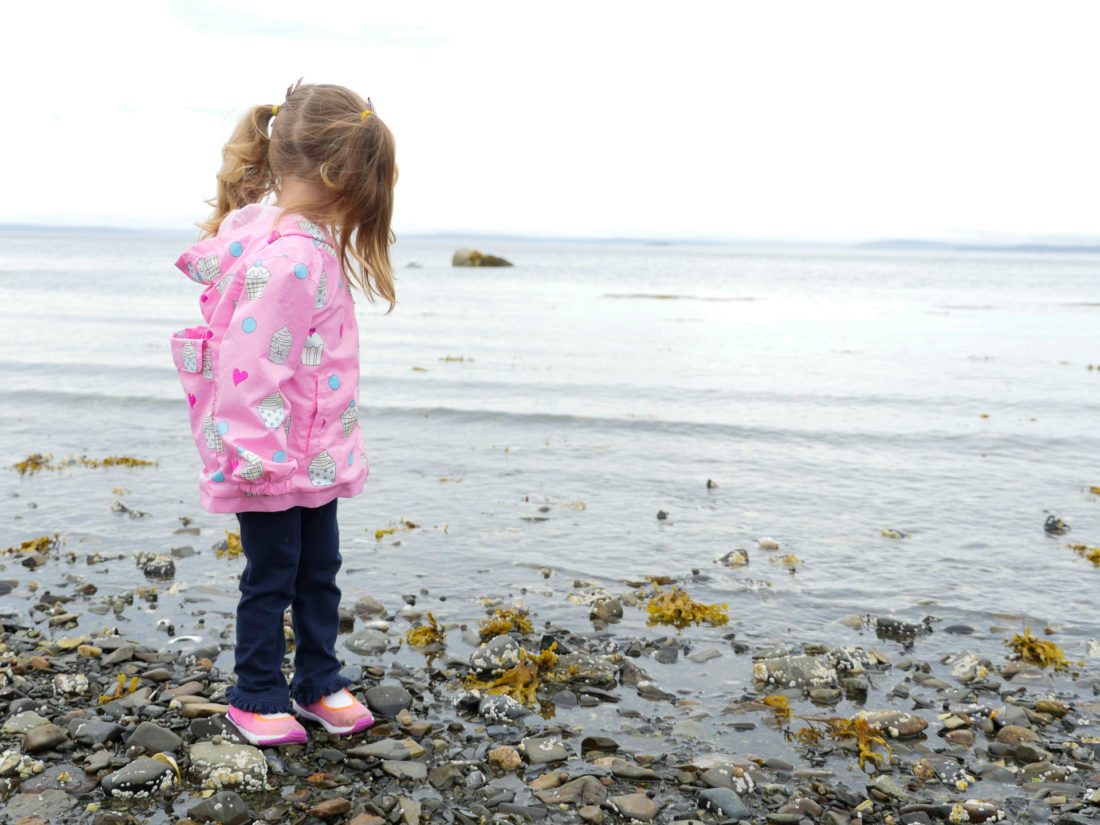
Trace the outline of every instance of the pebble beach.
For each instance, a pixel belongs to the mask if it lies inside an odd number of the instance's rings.
[[[223,715],[232,674],[233,616],[241,559],[233,543],[234,520],[199,510],[185,412],[165,344],[169,332],[191,322],[196,295],[162,264],[182,245],[177,237],[62,234],[48,239],[63,259],[47,274],[31,270],[35,237],[7,244],[0,275],[19,292],[4,321],[27,329],[19,353],[3,357],[10,390],[0,403],[5,433],[0,571],[0,823],[569,823],[1093,823],[1100,814],[1100,619],[1094,607],[1100,557],[1099,441],[1088,421],[1100,377],[1087,358],[1096,313],[1089,256],[884,254],[506,241],[485,248],[516,263],[507,273],[451,270],[449,241],[406,241],[395,249],[402,303],[391,317],[363,304],[363,431],[373,470],[364,495],[341,506],[344,605],[337,654],[377,723],[349,739],[311,728],[309,744],[260,749],[245,745]],[[132,317],[80,290],[114,266],[155,286]],[[46,300],[42,278],[73,285],[62,301]]]

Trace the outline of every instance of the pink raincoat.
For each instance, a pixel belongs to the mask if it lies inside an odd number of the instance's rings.
[[[328,236],[313,223],[269,205],[253,204],[228,214],[216,236],[189,248],[175,266],[204,287],[199,303],[206,325],[181,330],[172,337],[172,352],[190,408],[191,427],[203,464],[199,483],[201,505],[210,512],[279,511],[295,506],[319,507],[337,497],[349,497],[361,492],[368,470],[358,424],[358,332],[350,290]]]

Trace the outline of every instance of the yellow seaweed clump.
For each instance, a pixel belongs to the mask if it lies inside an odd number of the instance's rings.
[[[100,459],[95,459],[84,456],[69,456],[55,463],[51,454],[36,454],[29,455],[24,461],[15,463],[11,468],[21,475],[32,475],[42,470],[59,470],[68,466],[82,466],[90,468],[109,467],[124,467],[155,466],[157,462],[126,456],[111,456]]]
[[[533,656],[520,647],[520,658],[518,663],[493,681],[485,682],[479,680],[471,674],[466,678],[466,687],[470,689],[480,689],[490,693],[508,695],[524,705],[534,708],[538,706],[536,695],[540,672],[552,670],[557,663],[556,642],[547,649],[540,652],[537,656]]]
[[[445,631],[437,622],[432,613],[427,612],[428,624],[409,630],[405,637],[409,645],[420,647],[426,647],[434,645],[441,646],[445,644]]]
[[[792,716],[792,711],[790,707],[788,698],[780,694],[772,694],[761,699],[761,702],[771,708],[775,717],[776,721],[782,724],[789,722]]]
[[[378,529],[375,532],[375,537],[378,542],[385,536],[394,534],[398,532],[416,529],[420,526],[405,519],[401,519],[396,526]]]
[[[1033,637],[1030,632],[1030,627],[1026,627],[1024,635],[1015,634],[1013,638],[1005,644],[1014,650],[1021,660],[1044,667],[1050,667],[1056,672],[1068,671],[1073,664],[1079,664],[1067,660],[1063,649],[1053,643]]]
[[[883,762],[892,762],[892,750],[884,738],[882,730],[871,725],[867,720],[865,714],[862,712],[854,718],[807,716],[799,715],[795,717],[809,724],[795,732],[784,731],[786,736],[806,745],[812,745],[826,739],[841,740],[854,738],[858,749],[858,762],[860,769],[864,768],[865,762],[869,759],[877,766]],[[875,744],[885,749],[885,754],[874,750]]]
[[[479,622],[479,631],[483,641],[517,630],[525,635],[533,632],[533,627],[529,619],[522,613],[512,610],[498,610],[489,619]]]
[[[728,623],[727,604],[708,605],[692,600],[684,590],[674,586],[671,590],[661,591],[654,585],[655,595],[647,605],[648,618],[647,624],[666,624],[682,629],[694,624],[705,622],[714,625],[722,625]]]
[[[235,532],[226,530],[225,548],[219,547],[216,551],[217,557],[235,558],[239,556],[243,551],[239,532]]]
[[[64,539],[58,533],[54,533],[53,536],[42,536],[22,542],[20,545],[9,546],[2,551],[2,555],[45,554],[60,547]]]
[[[100,696],[98,701],[100,705],[113,701],[137,690],[140,684],[140,679],[136,676],[131,677],[128,684],[125,675],[120,673],[117,677],[117,683],[113,692],[109,694],[104,694]]]
[[[1078,553],[1079,555],[1093,563],[1096,566],[1100,566],[1100,548],[1088,546],[1080,543],[1066,544],[1067,548],[1071,549]]]
[[[52,469],[50,462],[52,456],[48,454],[42,454],[36,453],[30,455],[23,461],[12,465],[10,469],[17,471],[21,476],[28,475],[32,475],[41,470],[46,469]]]

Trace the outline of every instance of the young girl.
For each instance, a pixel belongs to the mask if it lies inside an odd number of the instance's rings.
[[[236,513],[247,563],[241,576],[236,631],[236,685],[228,690],[229,718],[249,742],[262,746],[306,741],[306,732],[290,711],[337,734],[352,734],[372,724],[370,712],[348,692],[335,653],[340,592],[334,580],[341,564],[336,516],[337,498],[357,495],[368,473],[358,425],[358,335],[351,292],[353,285],[394,305],[394,289],[388,251],[396,168],[393,136],[366,99],[339,85],[299,85],[280,104],[257,106],[247,113],[224,148],[214,215],[202,226],[205,239],[184,253],[175,265],[203,286],[199,307],[207,324],[178,332],[171,345],[190,408],[191,426],[203,463],[199,483],[201,504],[212,513]],[[285,649],[283,614],[290,606],[296,646],[294,674],[288,689],[281,667]]]

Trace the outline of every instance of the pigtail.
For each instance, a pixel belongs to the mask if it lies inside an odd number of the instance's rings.
[[[258,201],[275,189],[275,180],[269,159],[269,127],[276,111],[274,106],[256,106],[246,113],[223,148],[223,164],[217,175],[218,187],[216,197],[207,202],[215,211],[207,221],[199,224],[204,238],[216,235],[223,220],[233,210]]]

